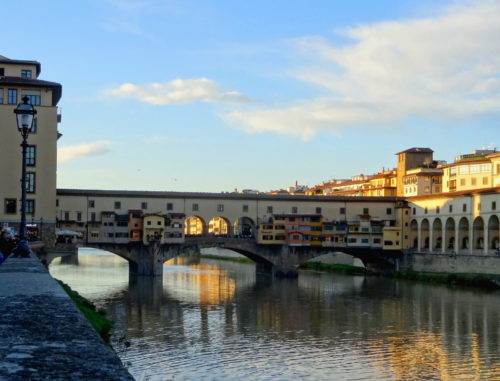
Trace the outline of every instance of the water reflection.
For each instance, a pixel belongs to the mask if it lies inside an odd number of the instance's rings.
[[[163,280],[140,277],[128,279],[128,265],[117,257],[81,255],[77,265],[51,264],[51,272],[85,295],[107,308],[116,325],[113,340],[116,349],[135,377],[151,379],[353,379],[415,380],[426,379],[456,380],[500,379],[499,357],[500,309],[498,294],[411,283],[380,278],[309,273],[301,273],[299,280],[274,280],[255,277],[255,266],[205,259],[179,258],[165,266]]]

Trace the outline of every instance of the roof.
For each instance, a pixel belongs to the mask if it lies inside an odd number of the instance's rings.
[[[411,202],[415,200],[423,199],[442,198],[452,198],[460,196],[469,196],[475,194],[491,194],[500,193],[500,186],[492,187],[475,189],[471,189],[452,192],[445,192],[429,194],[424,195],[412,196],[406,196],[406,200]]]
[[[404,153],[432,153],[434,152],[432,149],[423,147],[414,147],[397,153],[395,154],[398,155]]]
[[[52,106],[56,106],[60,99],[62,95],[62,85],[58,83],[54,82],[47,81],[35,79],[30,79],[18,77],[2,76],[0,78],[0,85],[4,84],[5,85],[28,86],[34,87],[47,88],[52,88],[53,92]]]
[[[41,70],[41,66],[40,62],[31,60],[20,60],[10,59],[6,57],[2,56],[0,56],[0,63],[8,64],[27,65],[35,65],[36,67],[36,73],[37,77],[40,74]]]
[[[403,197],[358,196],[354,197],[350,196],[317,196],[282,194],[275,195],[267,194],[250,194],[228,193],[213,193],[191,192],[155,191],[136,191],[114,190],[97,190],[75,189],[57,189],[57,196],[95,196],[108,197],[157,198],[205,199],[234,200],[253,200],[258,201],[262,200],[277,201],[312,201],[325,202],[323,201],[340,202],[348,201],[351,202],[391,202],[404,201]]]

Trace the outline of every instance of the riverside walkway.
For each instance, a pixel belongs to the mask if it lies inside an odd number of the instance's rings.
[[[133,380],[117,356],[102,340],[65,292],[44,267],[36,257],[28,258],[10,258],[0,266],[0,380]]]

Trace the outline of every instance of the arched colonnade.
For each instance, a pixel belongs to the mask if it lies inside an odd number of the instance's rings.
[[[496,254],[500,248],[500,226],[498,215],[493,215],[489,216],[478,216],[472,219],[465,216],[459,218],[449,217],[422,218],[419,222],[416,218],[411,220],[409,226],[409,240],[411,249],[421,252],[450,253],[471,254]]]

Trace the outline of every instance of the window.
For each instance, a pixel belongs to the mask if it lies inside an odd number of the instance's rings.
[[[88,203],[88,207],[90,208],[94,208],[95,206],[95,201],[93,200],[89,200]]]
[[[41,98],[40,94],[40,90],[22,90],[21,94],[21,98],[28,97],[28,102],[33,105],[40,105]]]
[[[81,221],[82,219],[82,213],[81,212],[77,212],[77,221]]]
[[[4,89],[0,89],[0,104],[3,104],[4,102]]]
[[[32,145],[28,145],[26,149],[26,165],[29,166],[35,166],[36,164],[36,146]]]
[[[492,210],[496,210],[496,201],[492,201],[491,208]]]
[[[427,214],[428,213],[428,209],[426,206],[424,209],[424,214]]]
[[[486,176],[482,178],[482,184],[484,185],[488,185],[488,176],[487,178]]]
[[[15,199],[5,199],[4,206],[5,214],[16,214],[17,210],[17,200]]]
[[[97,213],[93,212],[91,214],[91,220],[92,222],[96,221],[96,214]]]
[[[470,168],[470,174],[475,174],[479,173],[479,165],[475,164],[477,165],[471,165]]]
[[[322,208],[320,207],[316,207],[316,209],[315,213],[317,214],[321,214],[322,212]]]
[[[273,207],[271,206],[267,206],[267,212],[268,214],[272,214],[273,212]]]
[[[147,209],[148,207],[148,206],[147,202],[142,202],[141,205],[141,209]]]
[[[460,184],[461,186],[465,186],[466,182],[467,181],[463,178],[461,179],[460,180]]]
[[[291,207],[291,212],[294,214],[298,213],[298,207],[294,206]]]
[[[149,219],[147,222],[147,225],[151,225],[151,221]]]
[[[346,208],[345,207],[341,207],[340,209],[340,213],[341,215],[345,215],[346,213]]]
[[[243,205],[242,210],[244,212],[248,212],[249,208],[248,205]]]
[[[449,213],[452,213],[453,211],[453,205],[449,205]]]
[[[471,185],[476,185],[476,179],[477,178],[473,177],[471,179]]]
[[[415,215],[416,215],[416,210],[415,206],[412,210],[412,214]]]
[[[491,172],[492,166],[491,168],[491,163],[487,163],[489,164],[482,164],[481,167],[481,172],[483,173],[487,173]]]
[[[31,79],[32,77],[32,70],[27,70],[23,69],[22,71],[21,69],[21,77],[27,79]]]
[[[59,199],[56,199],[56,207],[59,207]]]
[[[369,208],[363,208],[363,213],[364,215],[368,215],[369,213]]]
[[[159,221],[157,221],[157,225],[162,225],[162,223],[159,219]]]
[[[0,68],[0,76],[4,76],[5,75],[4,72],[4,68]]]
[[[381,243],[381,239],[379,238],[374,238],[373,241],[374,244],[380,244]]]
[[[217,211],[219,212],[223,212],[224,210],[224,205],[222,204],[218,204],[217,207]]]
[[[197,204],[192,204],[192,211],[198,211],[199,209],[199,205]]]
[[[467,208],[466,209],[466,204],[463,204],[462,207],[462,211],[465,212],[466,212]]]
[[[26,213],[29,214],[34,215],[35,213],[35,200],[31,199],[27,199],[29,200],[26,200]]]
[[[119,201],[115,201],[114,204],[114,209],[121,209],[121,202]]]
[[[69,212],[67,211],[65,212],[64,213],[64,219],[65,221],[69,221]]]
[[[392,215],[392,208],[387,208],[386,211],[387,216],[388,215]]]
[[[15,89],[8,89],[8,104],[16,104],[17,102],[17,90]]]
[[[440,212],[440,206],[436,206],[436,214],[439,214]]]
[[[35,173],[33,172],[27,172],[26,177],[26,192],[29,193],[35,193],[36,189],[35,182]]]
[[[166,207],[167,211],[173,210],[173,203],[167,203]]]

